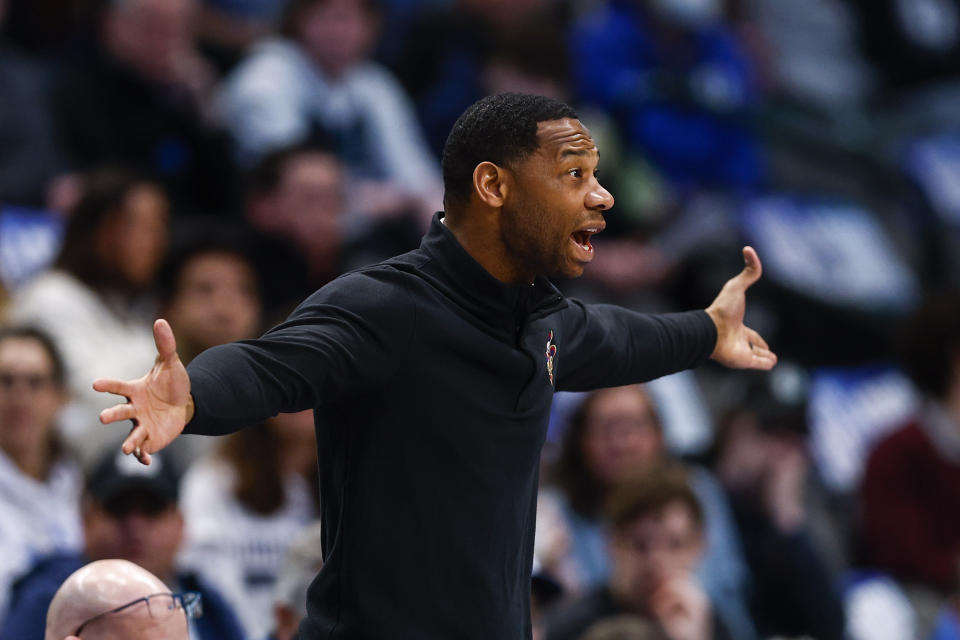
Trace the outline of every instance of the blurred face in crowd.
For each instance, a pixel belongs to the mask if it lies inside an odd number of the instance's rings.
[[[640,517],[624,528],[614,532],[611,541],[612,570],[611,583],[621,598],[626,598],[636,610],[645,610],[654,592],[672,578],[689,575],[699,560],[703,550],[703,534],[688,505],[679,500],[666,505],[660,512]]]
[[[54,377],[54,364],[43,344],[32,338],[10,337],[0,341],[0,449],[14,456],[48,446],[53,430],[55,416],[65,401],[65,391],[57,383]]]
[[[276,211],[278,219],[284,221],[285,232],[305,249],[308,255],[321,255],[334,254],[339,250],[341,242],[341,221],[343,209],[343,173],[339,162],[334,156],[318,153],[305,153],[289,160],[284,167],[276,193]]]
[[[196,7],[193,0],[113,0],[103,25],[105,44],[112,54],[155,82],[163,83],[170,82],[179,76],[178,65],[183,64],[183,54],[192,48],[193,27]]]
[[[636,471],[657,461],[663,452],[663,438],[650,398],[640,386],[628,386],[596,391],[588,412],[582,443],[584,459],[587,468],[602,485],[609,487],[621,482]]]
[[[118,495],[103,505],[89,498],[84,515],[84,527],[87,555],[92,559],[121,558],[137,564],[162,579],[169,579],[174,570],[174,559],[182,541],[184,523],[182,515],[175,502],[168,501],[152,493],[143,491],[131,491]]]
[[[253,268],[243,257],[233,253],[218,251],[193,255],[181,269],[173,296],[167,310],[167,316],[178,336],[182,336],[198,350],[243,339],[255,337],[259,330],[261,309],[257,278]]]
[[[121,208],[105,218],[98,234],[98,254],[105,263],[128,284],[137,287],[149,285],[153,280],[166,250],[168,239],[168,202],[160,189],[152,184],[144,183],[133,188],[127,195]]]
[[[296,37],[307,52],[326,73],[334,77],[339,76],[366,58],[374,44],[377,33],[377,18],[364,0],[318,0],[302,10],[296,22]]]

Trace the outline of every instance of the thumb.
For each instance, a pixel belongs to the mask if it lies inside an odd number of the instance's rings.
[[[755,250],[749,246],[745,246],[742,251],[745,265],[743,269],[736,278],[743,287],[747,288],[759,280],[762,274],[762,266],[759,258]]]
[[[163,319],[157,319],[154,324],[153,330],[156,348],[160,360],[165,361],[176,356],[176,344],[172,329],[167,321]]]

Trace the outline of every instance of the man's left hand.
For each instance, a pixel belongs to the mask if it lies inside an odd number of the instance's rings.
[[[758,369],[768,370],[774,367],[778,358],[769,348],[765,340],[755,331],[743,324],[746,302],[745,291],[761,277],[762,269],[760,261],[754,249],[748,246],[743,249],[745,264],[744,269],[736,276],[726,282],[718,295],[706,311],[716,325],[718,337],[716,346],[710,357],[723,365],[733,368]]]

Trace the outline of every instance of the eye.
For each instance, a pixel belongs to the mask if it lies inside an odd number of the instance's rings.
[[[581,178],[582,176],[582,170],[578,168],[576,168],[569,171],[567,173],[575,178]]]

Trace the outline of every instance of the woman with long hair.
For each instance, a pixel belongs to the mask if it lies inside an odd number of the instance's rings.
[[[88,176],[82,196],[67,220],[62,248],[52,268],[42,273],[15,292],[10,311],[13,321],[34,324],[48,332],[64,356],[73,403],[66,409],[63,421],[64,437],[86,461],[92,459],[110,443],[118,442],[125,434],[96,424],[98,412],[112,403],[91,390],[93,379],[122,370],[132,377],[152,364],[155,355],[151,326],[156,311],[152,285],[167,246],[168,202],[162,190],[149,180],[120,171],[106,170]]]
[[[67,454],[56,433],[56,419],[67,397],[64,364],[51,339],[41,331],[29,326],[0,328],[0,622],[3,617],[12,583],[21,573],[25,573],[37,556],[59,551],[74,552],[82,546],[79,505],[82,477],[79,467]]]
[[[653,400],[641,384],[592,391],[573,414],[562,441],[560,454],[547,487],[541,495],[538,517],[537,559],[574,594],[606,583],[610,572],[608,554],[609,530],[602,514],[607,500],[618,486],[638,473],[651,469],[672,457],[666,446],[661,423]],[[720,615],[736,637],[746,639],[756,637],[744,600],[747,573],[735,525],[721,487],[709,471],[696,465],[687,465],[691,484],[704,511],[707,547],[697,573]]]

